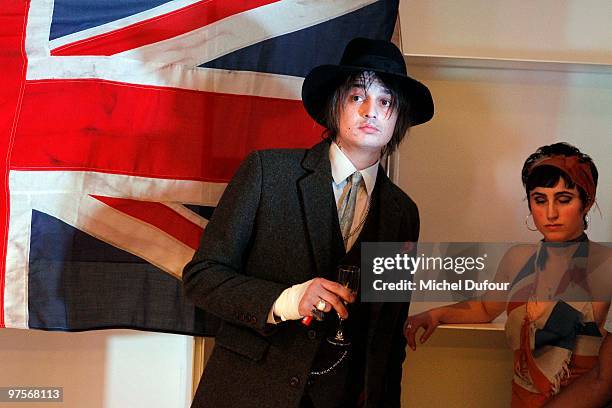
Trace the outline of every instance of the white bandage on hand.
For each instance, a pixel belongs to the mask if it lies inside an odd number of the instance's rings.
[[[312,279],[303,283],[294,285],[284,290],[275,302],[268,316],[268,323],[274,324],[277,323],[274,318],[274,315],[278,316],[282,321],[291,320],[298,320],[304,317],[299,312],[299,304],[306,290],[313,280]]]

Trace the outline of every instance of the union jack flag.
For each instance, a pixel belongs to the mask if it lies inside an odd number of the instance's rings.
[[[347,41],[357,36],[390,39],[397,14],[398,0],[105,0],[7,0],[0,11],[0,54],[5,85],[0,89],[3,166],[0,230],[4,232],[0,265],[0,327],[75,330],[123,327],[193,334],[212,334],[214,323],[182,296],[180,279],[183,267],[191,258],[212,211],[239,163],[253,149],[277,147],[307,147],[319,140],[322,129],[308,117],[300,101],[302,79],[313,66],[337,62]]]

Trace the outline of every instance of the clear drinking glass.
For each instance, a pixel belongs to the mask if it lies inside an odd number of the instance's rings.
[[[357,293],[359,288],[360,280],[360,268],[352,265],[340,265],[337,269],[337,281],[353,293]],[[332,344],[338,346],[348,346],[352,343],[347,337],[344,328],[344,319],[338,315],[339,322],[335,335],[327,338],[327,341]]]

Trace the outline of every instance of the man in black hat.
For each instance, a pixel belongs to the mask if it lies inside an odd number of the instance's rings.
[[[398,146],[409,127],[426,122],[433,116],[433,103],[428,88],[407,75],[402,53],[387,41],[356,39],[348,44],[339,65],[327,65],[314,68],[305,79],[302,90],[303,105],[312,117],[326,128],[325,140],[308,150],[301,149],[256,151],[250,154],[229,184],[203,236],[200,248],[185,269],[183,277],[186,292],[198,306],[221,318],[223,322],[192,406],[197,407],[376,407],[399,406],[402,365],[405,355],[405,341],[402,330],[409,305],[398,303],[362,303],[335,279],[338,265],[360,265],[360,242],[417,241],[419,229],[418,209],[412,200],[388,179],[379,163],[382,154],[391,152]],[[350,344],[341,346],[328,342],[338,323],[335,312],[346,320]],[[303,319],[320,318],[325,313],[325,318],[306,325]]]

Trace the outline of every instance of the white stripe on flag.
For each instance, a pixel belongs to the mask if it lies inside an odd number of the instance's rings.
[[[215,206],[227,184],[177,180],[153,179],[141,177],[88,172],[52,171],[11,171],[9,177],[11,190],[10,215],[8,238],[4,309],[6,327],[28,328],[28,267],[30,254],[32,210],[37,210],[52,216],[101,240],[140,257],[168,273],[180,278],[183,266],[193,257],[194,250],[158,228],[112,208],[93,198],[89,194],[160,202],[196,224],[205,227],[208,221],[180,205],[184,203],[211,206]]]
[[[177,278],[181,278],[183,266],[192,259],[195,250],[155,227],[108,206],[92,197],[78,194],[54,195],[41,195],[33,199],[33,208],[58,219],[98,239],[135,255],[145,260]]]
[[[169,64],[178,64],[194,67],[240,49],[268,39],[300,30],[352,12],[376,1],[370,0],[284,0],[246,11],[232,16],[176,37],[123,52],[115,55],[146,61],[154,61]]]
[[[168,87],[218,93],[244,95],[295,100],[300,100],[303,78],[293,76],[244,71],[234,71],[203,68],[194,68],[188,69],[178,65],[169,65],[110,57],[52,57],[30,60],[27,73],[27,80],[68,79],[100,79],[127,83],[126,86],[137,85]]]
[[[54,6],[54,2],[50,0],[31,0],[27,17],[27,21],[25,43],[25,49],[28,59],[39,58],[50,56],[49,37]]]
[[[163,202],[161,203],[174,211],[194,224],[195,224],[204,229],[208,223],[208,220],[196,214],[184,206],[179,204]]]
[[[32,207],[30,194],[21,194],[10,198],[10,214],[6,258],[4,298],[4,310],[5,328],[28,328],[28,267],[30,243]]]
[[[50,49],[54,49],[69,43],[80,41],[92,37],[108,33],[115,30],[124,28],[131,25],[184,8],[188,6],[203,1],[201,0],[174,0],[145,11],[98,26],[87,29],[57,38],[49,42]],[[33,0],[36,2],[39,0]]]
[[[147,201],[162,202],[208,206],[216,206],[228,183],[214,183],[185,180],[151,178],[94,172],[76,171],[22,171],[10,170],[10,183],[11,195],[16,194],[63,194],[78,193],[84,195],[97,195]]]

